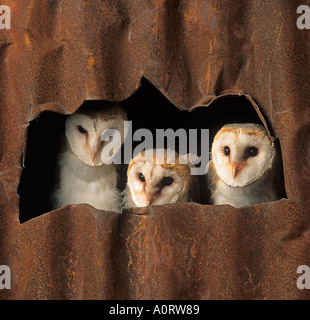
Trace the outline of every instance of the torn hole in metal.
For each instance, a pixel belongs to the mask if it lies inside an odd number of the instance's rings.
[[[278,200],[286,196],[284,184],[280,144],[271,135],[265,119],[253,99],[246,95],[226,94],[217,98],[206,106],[196,106],[187,111],[178,109],[147,80],[143,78],[141,87],[129,98],[119,103],[97,100],[85,101],[74,114],[66,115],[50,111],[42,112],[39,117],[30,122],[27,134],[27,147],[24,166],[18,191],[20,198],[20,221],[24,222],[42,214],[67,205],[85,203],[101,210],[118,212],[129,208],[189,202],[211,205],[228,204],[237,207]],[[152,110],[157,110],[149,117],[145,116],[145,106]]]

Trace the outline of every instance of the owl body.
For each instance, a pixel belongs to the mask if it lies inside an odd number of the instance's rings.
[[[58,156],[59,178],[59,183],[53,195],[54,209],[71,204],[79,204],[83,203],[91,205],[97,209],[120,212],[120,194],[117,188],[117,169],[115,164],[104,165],[101,158],[101,153],[105,143],[101,138],[102,132],[106,129],[116,129],[123,134],[123,122],[126,116],[121,107],[117,105],[109,105],[104,108],[95,108],[79,109],[77,113],[69,116],[66,121],[66,132],[64,138],[63,147]]]
[[[59,155],[60,177],[60,183],[55,195],[56,197],[56,207],[61,207],[70,204],[76,204],[85,203],[91,205],[96,208],[102,210],[114,211],[119,212],[120,210],[120,195],[117,189],[117,172],[115,164],[96,166],[90,166],[85,164],[75,156],[68,145],[68,150]]]
[[[279,173],[279,156],[273,141],[271,141],[264,127],[257,124],[232,124],[224,126],[217,134],[212,145],[211,158],[208,173],[208,184],[211,191],[211,204],[229,204],[235,207],[239,207],[278,200],[280,196],[281,183]]]
[[[175,151],[160,149],[148,150],[139,154],[130,161],[127,173],[127,184],[123,194],[124,198],[123,206],[128,207],[142,207],[152,205],[158,205],[183,202],[199,201],[199,187],[198,182],[195,176],[191,176],[189,161],[185,164],[181,164],[179,156]]]

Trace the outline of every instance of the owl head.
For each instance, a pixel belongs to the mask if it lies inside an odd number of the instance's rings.
[[[231,187],[244,187],[258,180],[271,168],[274,161],[276,153],[274,143],[269,138],[266,130],[262,125],[250,123],[244,124],[231,124],[223,126],[215,136],[212,146],[211,156],[216,171],[221,180]]]
[[[179,156],[175,151],[163,149],[157,149],[144,151],[132,159],[128,167],[127,176],[128,182],[127,182],[132,200],[137,207],[142,207],[152,205],[156,205],[183,202],[188,201],[188,194],[192,179],[190,172],[190,165],[186,164],[181,164]]]
[[[120,105],[111,103],[102,102],[102,104],[98,105],[82,106],[78,111],[73,114],[68,116],[66,122],[66,136],[72,151],[78,159],[79,159],[84,163],[90,166],[99,166],[103,164],[101,157],[101,152],[105,142],[100,140],[104,130],[109,129],[116,129],[120,132],[122,137],[124,136],[124,128],[123,121],[126,120],[126,113]]]

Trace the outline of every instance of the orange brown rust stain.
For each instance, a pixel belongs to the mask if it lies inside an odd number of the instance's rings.
[[[95,60],[94,56],[90,56],[88,59],[87,69],[89,70],[93,68],[95,64]]]

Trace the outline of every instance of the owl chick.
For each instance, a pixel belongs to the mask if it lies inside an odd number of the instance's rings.
[[[60,178],[58,187],[53,197],[55,208],[70,204],[75,204],[86,203],[98,209],[120,212],[120,195],[117,189],[117,170],[114,163],[107,165],[102,163],[101,154],[103,147],[106,142],[101,141],[101,136],[104,130],[109,129],[117,129],[123,138],[124,132],[123,123],[126,118],[125,112],[119,104],[103,103],[99,105],[82,106],[78,111],[67,117],[65,125],[65,134],[63,148],[58,157],[58,163],[60,174]]]
[[[278,170],[279,155],[278,155],[273,141],[270,140],[264,127],[260,125],[251,123],[244,124],[231,124],[223,126],[216,135],[212,144],[211,157],[208,173],[208,184],[211,191],[211,204],[229,204],[235,207],[239,207],[249,205],[272,201],[279,199]]]
[[[179,155],[175,151],[163,149],[151,150],[144,151],[132,159],[128,167],[127,176],[127,185],[124,191],[124,206],[129,207],[142,207],[152,205],[158,205],[183,202],[199,201],[199,187],[197,178],[191,175],[190,170],[191,165],[187,158],[185,162],[188,164],[181,164]]]

